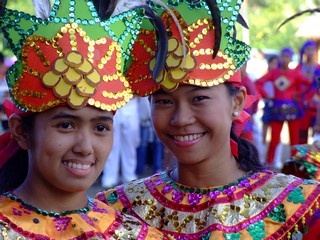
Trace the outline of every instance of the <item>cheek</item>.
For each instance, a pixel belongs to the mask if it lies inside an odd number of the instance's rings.
[[[95,147],[94,145],[95,150],[95,154],[97,158],[101,161],[106,161],[111,151],[113,142],[113,138],[108,137],[108,138],[101,140],[102,139],[97,139],[97,141],[95,141]]]
[[[161,131],[161,129],[164,127],[162,126],[167,124],[167,120],[166,120],[161,117],[161,113],[160,115],[156,113],[152,113],[151,118],[153,127],[156,132]]]

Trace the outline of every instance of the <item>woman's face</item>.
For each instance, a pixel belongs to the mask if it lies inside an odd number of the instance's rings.
[[[220,85],[208,88],[204,88],[187,85],[181,85],[178,89],[173,92],[168,93],[163,91],[156,92],[151,98],[151,111],[153,124],[156,132],[161,140],[175,156],[180,163],[189,164],[194,164],[215,156],[221,151],[224,151],[230,147],[230,131],[233,118],[232,114],[237,110],[236,97],[231,97],[225,84]]]
[[[113,141],[113,114],[110,112],[102,111],[92,107],[85,107],[79,110],[74,110],[67,107],[57,107],[36,115],[34,128],[29,139],[28,147],[30,163],[28,176],[27,178],[32,180],[34,184],[41,184],[51,188],[69,192],[86,191],[95,181],[101,173],[111,149]]]
[[[313,46],[309,46],[305,48],[304,53],[307,59],[313,60],[315,58],[316,50]]]

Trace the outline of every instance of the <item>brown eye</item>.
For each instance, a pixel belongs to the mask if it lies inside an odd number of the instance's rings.
[[[102,132],[110,130],[110,127],[106,126],[102,124],[101,124],[97,126],[96,129],[98,132]]]
[[[58,127],[66,129],[73,127],[72,126],[70,122],[63,122],[59,124],[58,123]]]

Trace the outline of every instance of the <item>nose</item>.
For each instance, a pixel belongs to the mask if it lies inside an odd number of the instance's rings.
[[[177,104],[173,112],[170,123],[174,126],[185,126],[194,123],[195,119],[194,113],[188,104]]]
[[[94,150],[93,145],[93,138],[91,134],[88,130],[80,130],[75,136],[75,140],[73,150],[76,153],[85,156],[89,156],[87,155],[93,154]]]

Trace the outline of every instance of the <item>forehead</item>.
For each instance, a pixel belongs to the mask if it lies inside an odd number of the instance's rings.
[[[191,85],[183,84],[182,84],[175,90],[170,92],[163,90],[162,89],[154,93],[152,96],[161,96],[165,95],[167,96],[176,97],[180,96],[185,97],[192,96],[196,94],[224,93],[222,89],[226,89],[225,86],[225,84],[220,84],[216,86],[208,87],[203,87]]]
[[[80,109],[73,109],[67,106],[62,106],[60,107],[56,107],[45,111],[41,113],[37,114],[39,120],[46,121],[54,120],[56,118],[63,117],[68,118],[72,118],[84,120],[90,120],[102,118],[112,119],[113,117],[113,113],[108,111],[104,111],[93,107],[87,106]]]

